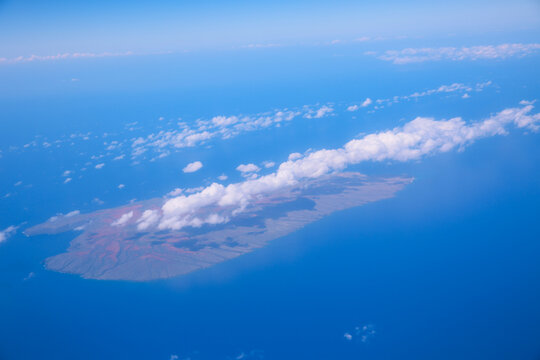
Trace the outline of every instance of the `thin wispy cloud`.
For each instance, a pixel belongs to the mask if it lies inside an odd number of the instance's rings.
[[[4,242],[5,241],[17,231],[18,227],[13,225],[8,227],[3,230],[0,230],[0,243]]]

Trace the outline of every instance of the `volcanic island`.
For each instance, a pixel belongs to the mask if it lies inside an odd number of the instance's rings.
[[[174,277],[208,267],[253,251],[264,246],[270,241],[291,233],[334,212],[393,197],[400,190],[412,182],[412,178],[395,177],[391,178],[370,178],[359,173],[350,172],[328,175],[270,193],[259,195],[241,212],[223,224],[206,224],[199,227],[186,227],[179,230],[166,230],[152,229],[144,231],[138,230],[136,221],[146,209],[160,209],[167,199],[158,198],[137,202],[124,206],[82,214],[73,214],[54,217],[45,222],[26,229],[25,234],[29,236],[44,234],[50,235],[73,230],[75,235],[66,252],[45,259],[45,267],[50,270],[79,275],[84,278],[110,280],[145,281]],[[216,211],[214,206],[199,211],[211,213]],[[118,227],[119,220],[123,215],[125,221]],[[127,220],[126,214],[131,214]]]

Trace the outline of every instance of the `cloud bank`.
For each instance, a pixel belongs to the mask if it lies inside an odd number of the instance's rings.
[[[455,48],[457,47],[421,48],[408,48],[400,50],[389,50],[380,55],[374,52],[367,52],[366,55],[375,55],[378,59],[391,62],[395,64],[405,64],[432,61],[448,60],[453,61],[492,59],[505,59],[511,57],[522,57],[537,52],[540,48],[540,43],[523,44],[519,43],[511,44],[489,45]]]
[[[296,153],[280,165],[277,171],[260,177],[224,186],[217,183],[213,183],[200,191],[187,195],[181,195],[167,200],[160,209],[146,210],[138,221],[140,231],[153,227],[178,230],[188,226],[199,227],[205,224],[218,224],[227,222],[232,217],[243,211],[257,196],[283,188],[297,185],[303,180],[316,178],[332,172],[342,171],[348,166],[368,161],[402,161],[417,160],[423,157],[456,149],[462,150],[468,145],[481,138],[506,134],[509,126],[535,131],[539,129],[540,114],[530,114],[534,106],[530,104],[525,106],[506,109],[482,121],[469,123],[458,117],[447,120],[419,117],[400,127],[385,131],[366,135],[359,139],[351,140],[339,149],[324,149],[303,154]],[[209,216],[201,217],[201,213],[203,208],[211,209]]]

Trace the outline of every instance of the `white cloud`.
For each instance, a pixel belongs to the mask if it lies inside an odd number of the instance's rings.
[[[147,229],[155,224],[159,221],[159,211],[157,210],[145,210],[141,216],[137,221],[138,225],[137,224],[137,228],[139,231],[143,231]]]
[[[260,168],[256,165],[251,163],[249,164],[242,164],[238,166],[237,166],[236,170],[237,170],[244,174],[247,173],[251,173],[260,171]]]
[[[333,112],[334,110],[333,108],[327,105],[323,105],[322,107],[316,110],[310,110],[303,116],[310,119],[314,118],[316,119],[324,117]]]
[[[232,125],[238,122],[240,120],[235,116],[226,117],[224,116],[216,116],[211,120],[214,125],[221,127]]]
[[[265,161],[262,163],[265,168],[270,168],[275,166],[275,162],[269,161]]]
[[[470,98],[470,95],[467,93],[463,94],[462,97],[463,99],[467,99]]]
[[[3,230],[0,231],[0,243],[6,240],[15,233],[18,227],[12,225]]]
[[[119,184],[118,187],[118,189],[122,189],[126,187],[125,186],[124,184]]]
[[[96,167],[94,168],[98,169],[102,169],[105,165],[104,163],[100,163],[94,166]]]
[[[516,56],[521,57],[535,52],[540,50],[540,43],[535,43],[527,44],[516,43],[512,44],[490,45],[455,48],[453,47],[427,48],[408,48],[401,50],[390,50],[381,55],[377,56],[380,60],[390,61],[395,64],[401,64],[416,63],[428,61],[450,60],[453,61],[474,60],[489,59],[503,59]],[[371,51],[368,55],[373,55]]]
[[[70,59],[92,58],[113,57],[130,56],[135,54],[131,52],[117,53],[106,52],[100,53],[88,53],[90,52],[83,53],[77,52],[75,53],[61,53],[53,55],[44,55],[46,56],[39,55],[21,56],[13,58],[0,58],[0,64],[5,63],[19,63],[41,61],[50,61]]]
[[[181,188],[176,188],[173,190],[168,193],[167,192],[167,196],[172,197],[180,195],[184,190]]]
[[[190,163],[186,166],[183,168],[183,172],[186,173],[191,173],[195,172],[199,170],[203,167],[203,165],[200,161],[197,161]]]
[[[398,103],[404,101],[418,100],[420,98],[437,94],[448,94],[456,92],[468,93],[469,92],[481,92],[487,87],[492,85],[492,81],[487,81],[483,82],[477,83],[473,86],[471,86],[460,83],[454,83],[450,85],[442,85],[436,88],[426,90],[419,92],[415,92],[409,95],[395,96],[391,98],[381,99],[374,100],[377,105],[388,105],[394,103]]]
[[[224,181],[228,179],[228,176],[224,174],[221,175],[217,177],[218,179],[219,180]]]
[[[527,105],[522,107],[506,109],[480,122],[467,123],[460,118],[454,118],[447,120],[439,120],[419,117],[399,127],[386,131],[370,134],[358,139],[351,140],[341,148],[335,149],[314,151],[303,157],[282,163],[276,172],[255,179],[251,179],[225,186],[214,183],[201,190],[190,195],[183,195],[167,200],[161,209],[151,210],[152,221],[145,228],[155,224],[160,229],[180,229],[187,226],[199,227],[206,223],[223,222],[242,211],[255,196],[282,188],[295,185],[304,180],[316,178],[329,173],[344,170],[347,166],[368,161],[400,161],[417,160],[426,156],[457,149],[463,149],[478,139],[491,136],[506,134],[509,125],[536,131],[540,120],[540,114],[531,114],[533,106]],[[200,210],[208,206],[217,207],[219,212],[214,214],[216,218],[200,218]]]
[[[298,159],[302,157],[302,154],[301,154],[297,152],[293,153],[292,153],[288,156],[288,160],[291,161],[293,161]]]
[[[372,100],[370,98],[366,98],[362,104],[361,103],[361,107],[366,107],[370,105],[371,103],[372,105]]]
[[[69,176],[71,173],[71,171],[69,170],[67,170],[63,172],[62,176],[65,177]]]
[[[71,182],[72,180],[73,179],[69,177],[65,179],[63,183],[65,184]]]
[[[65,217],[72,217],[80,214],[80,211],[79,210],[76,210],[72,211],[66,214]]]
[[[120,216],[117,220],[110,224],[113,226],[122,226],[126,224],[133,216],[133,211],[131,211],[129,212],[124,214]]]
[[[355,104],[347,107],[347,111],[354,112],[358,110],[362,107],[366,107],[370,105],[373,101],[369,98],[366,98],[362,103],[360,106]]]

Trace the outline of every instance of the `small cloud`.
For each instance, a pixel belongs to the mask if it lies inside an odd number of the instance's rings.
[[[270,168],[275,166],[275,162],[269,161],[265,161],[262,163],[265,168]]]
[[[69,170],[67,170],[63,172],[62,176],[65,177],[69,176],[71,173],[71,171]]]
[[[65,179],[63,183],[65,184],[71,182],[72,180],[73,179],[69,177]]]
[[[183,168],[183,172],[186,173],[191,173],[195,172],[199,170],[203,167],[203,165],[200,161],[197,161],[190,163],[185,167]]]
[[[174,354],[171,354],[169,360],[178,360],[179,358],[179,356]]]
[[[293,153],[292,153],[288,156],[288,160],[291,161],[293,161],[298,159],[302,157],[302,154],[301,154],[297,152]]]
[[[66,214],[65,217],[72,217],[80,214],[80,211],[79,210],[76,210],[72,211]]]
[[[532,105],[537,101],[535,100],[530,101],[528,100],[522,100],[518,103],[521,105]]]
[[[352,105],[347,107],[347,111],[352,112],[356,111],[360,108],[359,107],[358,105]]]
[[[6,240],[15,233],[18,228],[19,227],[15,226],[12,225],[3,230],[0,231],[0,243],[5,241]]]
[[[22,181],[19,181],[15,183],[14,186],[18,186],[22,185]]]
[[[23,277],[23,281],[27,281],[35,277],[35,273],[34,272],[30,272],[24,279]]]
[[[126,187],[125,186],[124,184],[119,184],[118,187],[118,189],[122,189]]]
[[[357,342],[366,343],[370,341],[374,337],[376,333],[375,328],[373,324],[365,324],[367,325],[356,326],[353,330],[349,332],[345,332],[344,337],[347,341],[353,341]]]
[[[94,168],[98,169],[102,169],[105,165],[104,163],[100,163],[94,166],[96,167]]]
[[[470,98],[470,95],[467,93],[463,94],[462,97],[463,99],[467,99]]]
[[[112,223],[110,224],[113,226],[122,226],[126,224],[133,216],[133,211],[131,211],[129,212],[122,215],[122,216]]]
[[[96,197],[96,198],[93,199],[92,202],[97,204],[100,205],[105,204],[103,203],[105,202],[100,199]]]
[[[222,181],[224,181],[228,179],[228,176],[224,174],[221,175],[217,177],[217,178]]]
[[[119,160],[124,159],[125,155],[126,154],[122,154],[122,155],[117,156],[112,159],[114,160]]]
[[[167,196],[172,197],[174,197],[180,195],[184,190],[181,188],[178,188],[174,189],[175,190],[169,192],[168,194],[167,192]]]
[[[353,40],[356,42],[365,42],[370,40],[370,38],[366,36],[362,36],[364,37],[361,37]]]
[[[370,98],[366,98],[362,104],[361,103],[361,107],[366,107],[370,105],[371,103],[372,105],[372,100]]]
[[[237,166],[236,170],[240,171],[242,174],[258,172],[261,169],[256,165],[251,163],[249,164],[242,164],[238,166]]]
[[[329,114],[333,112],[334,110],[333,108],[327,105],[325,105],[315,111],[311,111],[303,116],[306,118],[311,119],[316,119],[324,117]]]

